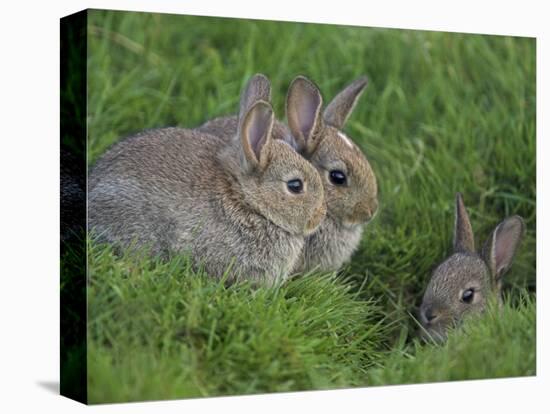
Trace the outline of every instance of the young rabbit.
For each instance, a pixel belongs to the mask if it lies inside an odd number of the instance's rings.
[[[113,146],[99,161],[91,173],[89,184],[89,225],[101,239],[117,244],[147,246],[156,254],[166,255],[171,252],[189,252],[196,265],[202,265],[211,276],[221,277],[229,270],[229,281],[241,277],[268,285],[285,279],[294,265],[302,249],[305,237],[316,229],[325,214],[323,188],[318,172],[286,143],[272,139],[273,112],[269,103],[260,100],[250,104],[250,91],[244,90],[240,106],[247,109],[240,113],[237,131],[230,145],[220,142],[220,138],[201,131],[177,128],[166,128],[141,132]]]
[[[495,298],[501,303],[501,295],[502,277],[510,267],[517,249],[523,236],[525,226],[522,218],[516,215],[507,218],[498,225],[486,242],[480,254],[475,252],[473,232],[461,194],[457,192],[456,199],[454,241],[454,253],[437,267],[433,273],[425,292],[420,310],[420,321],[425,330],[425,334],[437,340],[445,340],[447,329],[461,322],[465,315],[479,313],[484,311],[490,298]]]
[[[371,220],[378,208],[377,189],[377,182],[371,166],[363,153],[341,130],[367,84],[366,78],[359,78],[341,91],[325,109],[321,115],[323,101],[319,89],[313,82],[302,76],[297,76],[290,85],[287,96],[286,109],[289,128],[276,120],[273,134],[275,138],[289,143],[319,171],[323,184],[327,206],[327,215],[316,232],[307,237],[302,255],[294,268],[294,272],[303,272],[315,269],[323,271],[331,271],[339,269],[351,256],[359,244],[364,224]],[[204,124],[200,129],[226,138],[234,133],[237,124],[236,117],[222,117]],[[256,98],[269,101],[271,97],[270,83],[264,75],[256,75],[251,82],[255,84],[254,90]]]

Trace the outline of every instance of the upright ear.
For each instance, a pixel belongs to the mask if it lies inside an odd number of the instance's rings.
[[[245,163],[247,167],[263,169],[266,167],[268,160],[267,148],[268,144],[271,140],[271,134],[274,120],[274,116],[272,108],[270,104],[264,101],[258,101],[247,111],[239,124],[239,128],[238,135],[241,141]]]
[[[251,77],[241,94],[240,101],[240,109],[239,113],[242,115],[246,114],[255,102],[262,100],[266,102],[271,102],[271,85],[269,79],[264,75],[258,73]]]
[[[323,114],[324,121],[328,124],[340,129],[342,129],[346,121],[353,110],[358,100],[368,83],[367,77],[361,77],[350,84],[339,93],[335,97],[326,108]]]
[[[318,144],[320,139],[320,131],[322,127],[322,121],[320,115],[321,108],[323,103],[322,97],[318,87],[308,79],[302,76],[299,76],[294,79],[289,87],[286,104],[286,109],[288,124],[291,132],[298,146],[298,152],[309,154],[314,151]]]
[[[474,252],[475,250],[473,233],[470,221],[463,200],[461,193],[457,193],[456,196],[455,217],[454,246],[454,252]]]
[[[484,246],[482,254],[485,260],[488,265],[494,280],[498,282],[501,277],[510,267],[525,230],[525,225],[523,219],[516,215],[507,218],[496,227],[492,234],[487,240]]]

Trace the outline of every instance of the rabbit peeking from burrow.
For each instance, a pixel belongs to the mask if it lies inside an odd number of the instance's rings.
[[[523,235],[525,226],[522,218],[516,215],[506,218],[494,230],[485,243],[480,253],[475,250],[472,228],[461,194],[457,193],[456,198],[453,254],[442,262],[434,271],[425,291],[419,313],[424,338],[431,338],[437,341],[445,340],[448,329],[460,323],[466,316],[484,312],[491,300],[496,300],[501,304],[502,277],[510,268]]]

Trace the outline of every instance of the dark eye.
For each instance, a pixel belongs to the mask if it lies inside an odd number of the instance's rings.
[[[329,172],[330,180],[334,185],[344,185],[346,182],[346,177],[345,173],[339,170],[333,170]]]
[[[474,297],[474,290],[472,289],[466,289],[462,294],[462,296],[461,301],[465,303],[470,304],[472,301]]]
[[[290,192],[296,194],[302,193],[303,189],[303,182],[299,179],[294,179],[287,182],[287,187]]]

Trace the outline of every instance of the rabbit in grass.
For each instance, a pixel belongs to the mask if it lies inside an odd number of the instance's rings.
[[[484,312],[491,298],[501,302],[502,277],[509,269],[524,233],[525,224],[522,218],[516,215],[506,218],[496,227],[485,243],[480,253],[475,253],[474,238],[469,218],[460,192],[456,196],[454,240],[453,254],[440,264],[434,271],[426,289],[420,309],[420,321],[424,329],[424,334],[437,340],[445,340],[447,329],[461,322],[466,315]]]
[[[294,266],[303,247],[305,237],[316,229],[325,214],[323,187],[318,172],[287,144],[272,138],[274,116],[270,103],[258,100],[251,103],[251,94],[249,88],[243,92],[237,130],[230,146],[215,136],[196,130],[177,128],[165,128],[141,132],[114,145],[97,163],[91,172],[89,180],[89,226],[99,239],[123,246],[149,247],[153,253],[165,256],[172,252],[187,253],[212,276],[221,277],[227,272],[229,282],[241,277],[256,283],[271,285],[286,278]]]
[[[306,238],[303,252],[293,271],[303,272],[315,269],[323,271],[335,271],[348,261],[360,242],[364,224],[372,219],[378,208],[377,184],[375,175],[365,155],[342,130],[357,101],[367,85],[366,77],[360,78],[345,87],[329,104],[322,113],[323,101],[319,88],[310,80],[300,75],[294,79],[289,88],[286,101],[288,128],[283,122],[275,121],[273,132],[274,138],[287,142],[315,167],[320,174],[323,184],[328,213],[317,231]],[[237,117],[230,116],[215,119],[204,124],[199,129],[228,139],[233,136],[238,124]],[[270,81],[263,75],[259,74],[253,77],[251,81],[257,99],[270,101],[271,97]]]

